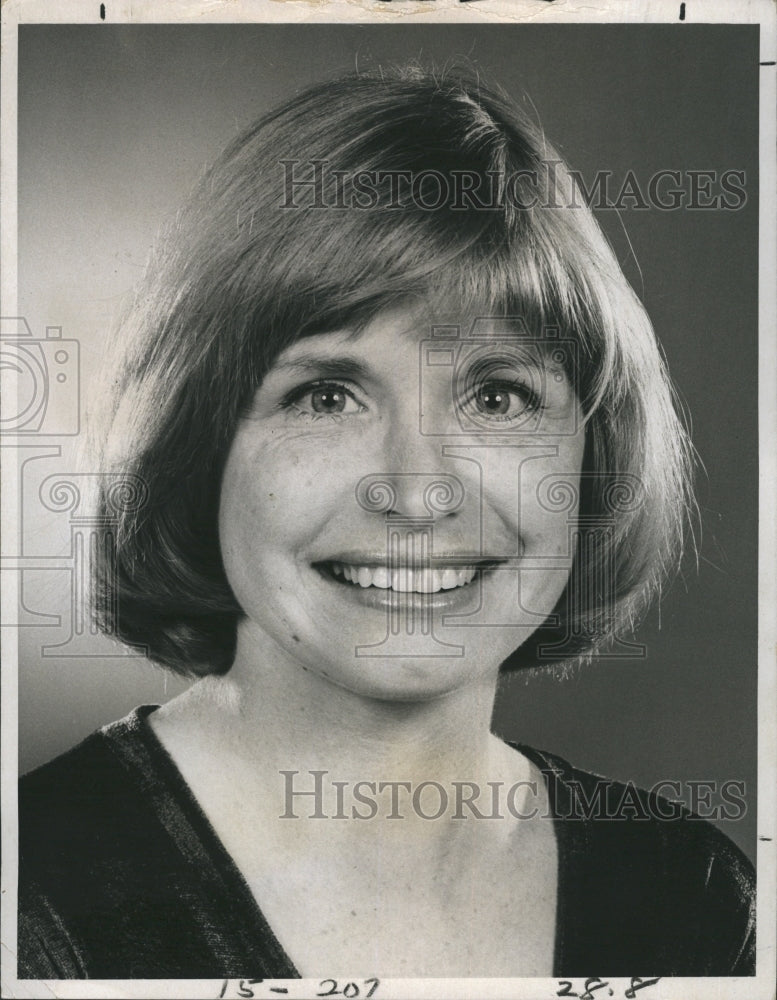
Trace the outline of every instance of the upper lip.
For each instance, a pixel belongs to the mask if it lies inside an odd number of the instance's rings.
[[[507,562],[509,557],[485,555],[473,552],[436,553],[425,559],[415,558],[411,559],[403,558],[407,553],[401,552],[398,559],[393,559],[384,552],[366,552],[344,551],[314,561],[314,566],[335,563],[372,568],[386,567],[390,564],[396,568],[405,568],[413,570],[457,568],[471,567],[486,569]]]

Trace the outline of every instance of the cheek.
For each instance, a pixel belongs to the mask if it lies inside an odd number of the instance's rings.
[[[342,506],[353,500],[354,464],[357,460],[352,449],[344,453],[308,438],[256,440],[238,434],[228,457],[222,481],[219,517],[220,538],[225,561],[229,554],[239,559],[241,551],[254,550],[264,555],[281,548],[287,555],[314,537]]]
[[[556,438],[553,443],[531,443],[513,448],[494,449],[492,454],[482,465],[483,497],[519,539],[526,556],[563,558],[569,554],[571,536],[578,523],[580,478],[584,446],[583,433],[564,439]]]

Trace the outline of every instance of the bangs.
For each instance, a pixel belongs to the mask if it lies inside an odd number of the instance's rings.
[[[204,193],[224,192],[213,207],[223,226],[244,220],[228,242],[230,287],[216,290],[230,297],[231,319],[246,318],[252,330],[254,385],[284,348],[303,336],[362,325],[381,310],[409,298],[426,305],[433,322],[455,323],[457,316],[517,317],[538,340],[547,330],[576,340],[578,371],[571,372],[585,410],[593,411],[607,392],[619,392],[613,326],[618,307],[607,301],[608,287],[623,284],[620,271],[569,170],[541,132],[507,98],[453,78],[411,74],[402,79],[348,78],[303,94],[239,139],[205,180]]]
[[[548,210],[539,210],[530,217],[511,219],[505,210],[461,214],[406,211],[399,213],[354,213],[331,217],[311,216],[302,236],[302,246],[288,248],[291,258],[305,263],[287,272],[274,311],[286,336],[278,338],[278,353],[298,339],[347,328],[358,334],[379,312],[408,303],[418,308],[429,326],[458,327],[456,335],[467,339],[476,320],[489,319],[540,344],[547,339],[549,353],[561,339],[574,341],[574,351],[564,353],[562,365],[587,414],[596,410],[606,386],[609,393],[615,389],[613,356],[595,274],[575,272],[574,255],[569,253],[570,232],[553,232],[570,226],[559,211],[554,219]],[[266,326],[257,340],[266,345]],[[275,358],[264,358],[265,365],[270,366]]]

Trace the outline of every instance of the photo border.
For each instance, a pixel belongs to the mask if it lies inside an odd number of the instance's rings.
[[[707,23],[761,24],[759,239],[759,454],[760,459],[758,757],[758,972],[754,978],[664,978],[644,996],[683,1000],[719,995],[746,1000],[774,998],[777,802],[777,675],[774,668],[777,645],[777,489],[777,336],[777,288],[777,233],[775,229],[777,178],[775,107],[777,103],[776,38],[777,7],[767,0],[742,6],[736,2],[655,2],[630,6],[611,0],[595,8],[530,0],[442,0],[278,3],[268,0],[211,3],[200,0],[153,0],[103,4],[74,0],[65,9],[55,0],[10,0],[2,7],[2,174],[0,181],[2,264],[0,295],[3,316],[17,315],[16,235],[17,35],[18,25],[31,23],[98,24],[101,5],[108,23],[215,23],[465,23],[669,23],[696,18]],[[14,631],[2,629],[2,800],[3,804],[2,995],[8,997],[210,997],[239,995],[233,982],[224,994],[221,981],[182,980],[38,981],[15,979],[17,842],[16,817],[18,663]],[[559,996],[558,979],[489,979],[382,979],[379,1000],[423,998],[549,998]],[[4,555],[11,551],[20,514],[18,471],[7,461],[3,470],[2,513]],[[315,995],[319,980],[276,981],[287,988],[289,1000]],[[13,620],[19,595],[13,584],[3,586],[2,620]],[[271,981],[265,980],[258,996],[270,996]]]

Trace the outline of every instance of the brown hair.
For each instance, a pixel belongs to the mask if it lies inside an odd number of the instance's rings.
[[[151,659],[187,676],[226,672],[233,661],[236,624],[242,613],[225,578],[218,545],[217,516],[222,467],[239,419],[278,353],[297,339],[347,326],[358,327],[387,306],[412,296],[432,303],[445,301],[488,316],[519,316],[538,337],[549,325],[577,344],[577,367],[571,374],[588,421],[580,511],[582,531],[570,581],[553,614],[508,662],[513,667],[588,656],[609,637],[634,624],[663,579],[679,560],[690,500],[691,453],[650,323],[562,160],[512,101],[468,78],[411,72],[376,78],[357,75],[313,87],[246,129],[209,169],[161,241],[120,331],[126,350],[110,407],[104,457],[105,467],[142,480],[148,501],[120,515],[113,544],[100,555],[94,568],[94,607],[99,626],[126,642],[145,646]]]

